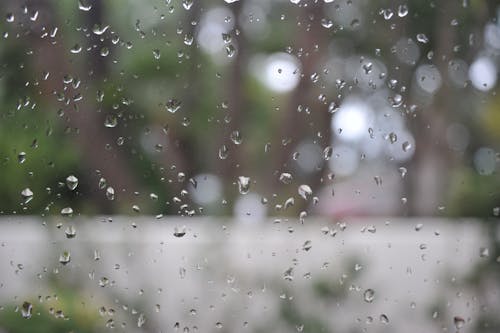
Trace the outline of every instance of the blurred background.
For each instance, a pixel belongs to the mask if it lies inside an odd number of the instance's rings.
[[[0,276],[0,332],[98,332],[116,329],[127,332],[172,330],[229,332],[246,328],[252,332],[364,332],[435,331],[498,332],[500,261],[500,150],[500,6],[497,0],[397,1],[373,0],[106,0],[4,0],[0,2]],[[311,261],[311,245],[322,244]],[[243,306],[236,317],[234,304]]]
[[[500,204],[498,168],[500,136],[500,107],[497,84],[500,46],[499,7],[497,1],[421,1],[393,2],[353,0],[317,1],[173,1],[33,1],[2,1],[0,96],[2,120],[0,124],[1,211],[4,215],[17,214],[52,215],[70,207],[74,214],[232,215],[244,218],[283,215],[298,217],[303,212],[325,216],[469,216],[492,217]],[[68,176],[76,177],[77,187],[66,186]],[[238,190],[241,180],[249,186],[244,195]],[[299,185],[306,185],[306,201],[298,192]]]

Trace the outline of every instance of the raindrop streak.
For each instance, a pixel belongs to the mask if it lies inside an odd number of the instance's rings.
[[[375,298],[375,291],[372,289],[368,289],[364,291],[363,295],[364,301],[368,303],[372,303]]]
[[[238,187],[240,194],[246,194],[249,192],[250,186],[250,177],[240,176],[238,178]]]
[[[73,175],[71,175],[66,178],[66,184],[69,189],[73,191],[74,190],[75,190],[78,185],[78,178]]]

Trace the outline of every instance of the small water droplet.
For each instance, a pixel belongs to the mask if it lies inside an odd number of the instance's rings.
[[[323,152],[323,156],[324,160],[329,161],[331,157],[333,152],[333,148],[330,146],[329,146],[325,148]]]
[[[171,113],[175,113],[179,110],[181,106],[181,102],[175,98],[172,98],[168,100],[166,104],[166,109]]]
[[[186,235],[186,228],[184,225],[183,227],[179,229],[180,228],[176,227],[175,226],[174,231],[173,235],[178,238],[180,238]]]
[[[141,327],[145,324],[146,320],[145,315],[142,313],[141,313],[138,318],[137,323],[137,327]]]
[[[64,251],[59,257],[59,262],[63,265],[67,265],[71,260],[71,255],[69,251]]]
[[[71,53],[76,54],[80,53],[82,49],[82,48],[79,44],[75,44],[70,50]]]
[[[406,141],[402,144],[402,148],[404,152],[405,152],[409,151],[412,147],[411,143],[410,143],[407,141]]]
[[[70,226],[66,228],[65,232],[66,238],[71,239],[76,237],[76,228],[75,230],[74,226]]]
[[[90,11],[92,7],[92,5],[91,4],[87,4],[87,1],[82,0],[78,0],[78,6],[79,10],[86,11]]]
[[[465,321],[462,317],[458,316],[455,316],[453,320],[454,320],[454,324],[457,330],[459,330],[461,328],[465,325]]]
[[[23,164],[26,160],[26,153],[24,152],[20,152],[17,157],[18,159],[18,163]]]
[[[418,33],[420,34],[417,34],[416,38],[418,42],[425,44],[427,44],[429,41],[428,37],[424,34],[422,33]]]
[[[23,203],[26,204],[32,200],[34,195],[32,191],[28,188],[26,188],[21,191],[21,195]]]
[[[368,303],[372,303],[375,298],[375,291],[372,289],[368,289],[364,291],[363,295],[364,301]]]
[[[303,184],[298,187],[298,193],[304,200],[308,200],[312,195],[312,190],[309,185]]]
[[[243,140],[241,135],[239,131],[237,129],[230,134],[230,138],[233,143],[237,145],[239,145],[241,144]]]
[[[380,322],[384,324],[388,324],[389,323],[389,319],[387,315],[383,314],[381,314],[379,318]]]
[[[406,4],[401,4],[400,6],[399,4],[398,11],[398,16],[401,17],[405,17],[408,13],[409,12],[408,7]]]
[[[78,178],[73,175],[69,175],[66,179],[66,183],[67,187],[71,190],[75,190],[78,185]]]
[[[32,314],[32,305],[30,302],[24,301],[21,308],[21,313],[22,317],[27,319],[31,318]]]
[[[93,33],[97,35],[101,35],[105,33],[109,28],[111,26],[107,25],[102,26],[99,24],[95,24],[92,29]]]
[[[156,60],[160,59],[161,55],[160,50],[158,49],[153,49],[153,55]]]
[[[105,118],[104,126],[108,128],[113,128],[117,126],[118,120],[116,116],[117,115],[112,114],[108,114]]]
[[[60,215],[67,216],[71,216],[73,213],[73,209],[70,207],[66,207],[62,209],[60,213],[62,214]]]
[[[106,190],[106,198],[109,200],[114,200],[115,196],[115,191],[113,187],[108,187]]]
[[[246,194],[249,192],[250,186],[250,177],[240,176],[238,178],[238,185],[239,193],[242,194]]]
[[[281,173],[281,175],[279,177],[280,182],[282,182],[284,184],[290,184],[292,182],[293,178],[291,174],[289,173],[283,172],[285,173]]]
[[[312,241],[310,240],[306,240],[302,246],[302,249],[305,251],[309,251],[312,247]]]

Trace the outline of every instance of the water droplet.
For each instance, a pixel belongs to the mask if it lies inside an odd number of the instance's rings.
[[[24,152],[20,152],[18,155],[18,161],[21,165],[22,164],[26,161],[26,153]]]
[[[79,44],[75,44],[70,50],[71,53],[76,54],[80,53],[82,49],[82,48]]]
[[[397,135],[393,132],[392,131],[389,135],[389,140],[391,144],[394,144],[397,140]]]
[[[250,186],[250,177],[240,176],[238,178],[238,187],[240,194],[246,194],[249,192]]]
[[[404,4],[400,5],[399,4],[398,11],[398,16],[400,17],[404,17],[408,14],[409,10],[408,11],[408,6]]]
[[[409,151],[412,147],[411,143],[410,143],[407,141],[406,141],[402,144],[402,148],[404,152],[405,152]]]
[[[181,103],[180,101],[174,98],[172,98],[167,101],[166,106],[167,110],[171,113],[175,113],[180,109]]]
[[[418,33],[420,34],[417,34],[416,38],[418,42],[425,44],[429,42],[429,41],[428,37],[424,34],[422,33]]]
[[[462,317],[458,316],[455,316],[453,320],[454,320],[454,324],[457,330],[459,330],[461,328],[465,325],[465,321]]]
[[[364,301],[368,303],[372,303],[375,298],[375,291],[372,289],[368,289],[364,291],[363,295]]]
[[[27,319],[31,318],[32,314],[32,305],[30,302],[24,301],[21,308],[21,313],[22,317]]]
[[[106,190],[106,198],[109,200],[114,200],[115,196],[115,191],[113,187],[108,187]]]
[[[281,173],[281,175],[279,177],[280,182],[282,182],[284,184],[290,184],[292,182],[293,178],[291,174],[289,173],[283,172],[285,173]]]
[[[324,28],[328,29],[332,27],[333,25],[333,21],[329,19],[325,18],[321,19],[321,24]]]
[[[76,237],[76,228],[75,230],[74,226],[70,226],[66,228],[65,232],[66,238],[71,239]]]
[[[140,211],[140,207],[137,205],[132,205],[132,210],[137,213],[141,212]]]
[[[25,189],[21,191],[21,195],[23,203],[26,204],[32,200],[34,195],[32,191],[28,188],[25,188]]]
[[[86,11],[90,11],[92,7],[92,5],[91,4],[87,4],[86,1],[82,0],[78,0],[78,6],[79,10]]]
[[[384,324],[388,324],[389,322],[389,317],[388,319],[387,315],[383,314],[381,314],[379,318],[380,322]]]
[[[62,209],[60,213],[62,214],[60,215],[67,216],[71,216],[73,213],[73,209],[70,207],[66,207]]]
[[[108,47],[102,47],[100,51],[100,55],[103,57],[105,57],[109,55],[110,51]]]
[[[329,161],[331,157],[333,152],[333,148],[330,146],[329,146],[325,148],[323,152],[323,156],[324,160]]]
[[[312,195],[312,190],[309,185],[303,184],[298,187],[298,193],[304,200],[308,200]]]
[[[480,255],[481,258],[485,258],[489,257],[489,249],[485,247],[481,247],[479,251]]]
[[[137,323],[137,327],[141,327],[145,324],[146,320],[145,315],[142,313],[141,313],[138,318]]]
[[[230,138],[233,143],[237,145],[239,145],[241,144],[243,140],[241,135],[239,131],[237,129],[230,134]]]
[[[108,128],[113,128],[117,126],[118,120],[116,116],[117,115],[112,114],[108,114],[105,118],[104,126]]]
[[[224,0],[225,2],[229,4],[232,3],[239,1],[240,0]]]
[[[13,13],[8,13],[6,16],[6,20],[9,24],[10,23],[14,22],[15,18],[15,17]]]
[[[102,287],[106,287],[109,283],[109,279],[106,277],[101,277],[99,280],[99,286]]]
[[[182,3],[183,6],[185,10],[190,10],[192,6],[194,3],[194,1],[192,0],[183,0]]]
[[[153,49],[153,55],[156,60],[160,59],[161,55],[160,50],[158,49]]]
[[[287,269],[283,274],[283,279],[287,281],[293,281],[294,278],[293,273],[293,267],[291,267]]]
[[[178,238],[180,238],[186,235],[186,227],[184,226],[180,229],[176,227],[175,226],[173,235]]]
[[[401,178],[404,178],[405,177],[407,173],[407,169],[404,167],[400,167],[398,170],[401,176]]]
[[[66,183],[67,187],[71,190],[75,190],[78,185],[78,178],[73,175],[71,175],[66,178]]]
[[[236,51],[235,47],[231,44],[227,44],[225,48],[227,56],[231,58],[232,57],[235,55]]]
[[[92,29],[93,33],[97,35],[101,35],[105,33],[109,28],[111,26],[107,25],[102,26],[99,24],[95,24]]]
[[[221,160],[225,160],[228,156],[229,151],[227,146],[225,145],[223,145],[219,148],[218,155]]]
[[[302,246],[302,248],[304,251],[308,251],[312,248],[312,244],[311,240],[306,240]]]
[[[67,265],[71,260],[71,255],[69,251],[64,251],[59,257],[59,262],[63,265]]]

